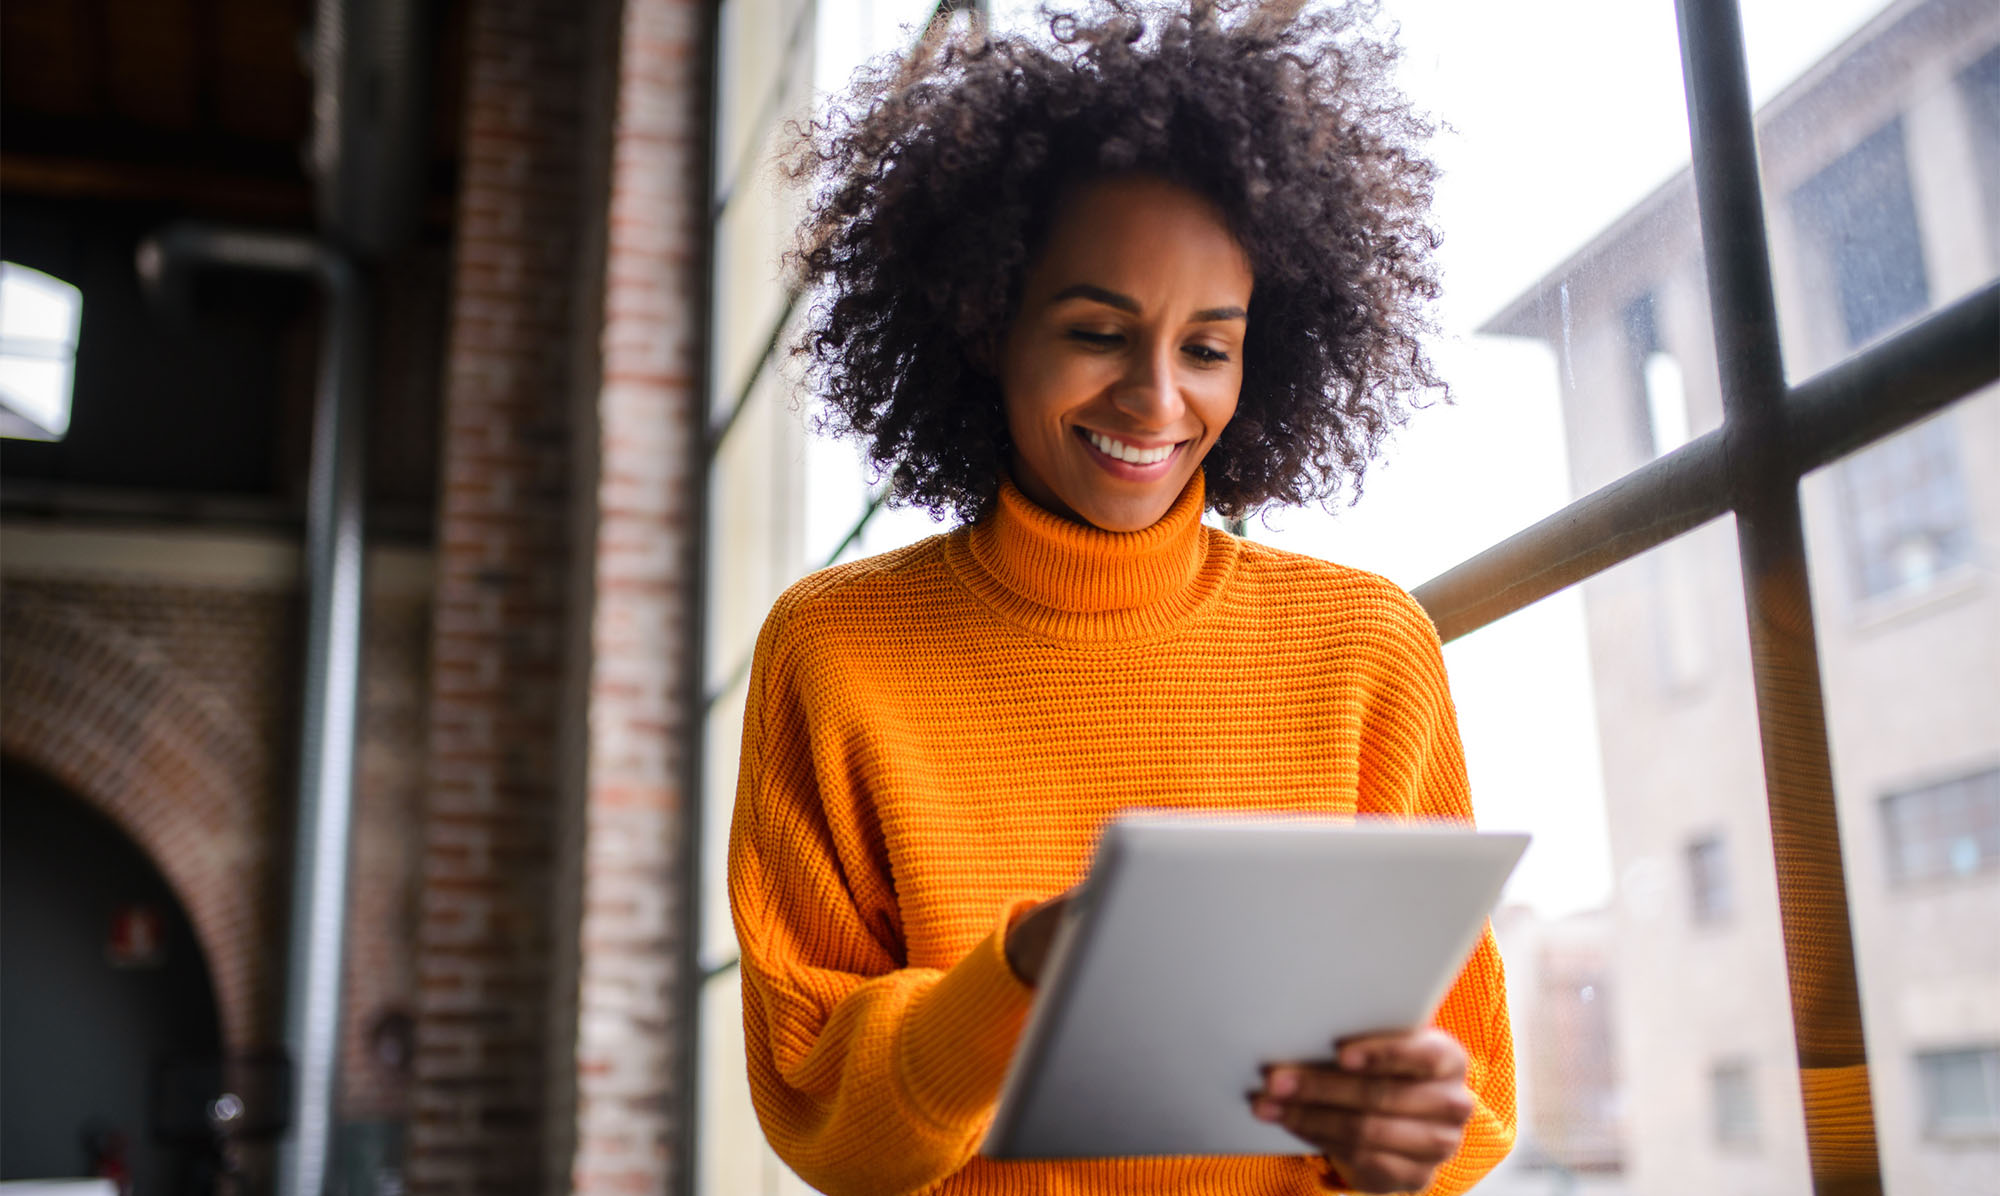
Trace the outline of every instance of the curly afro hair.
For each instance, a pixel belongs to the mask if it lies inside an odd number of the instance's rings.
[[[1416,396],[1443,389],[1420,342],[1438,286],[1429,206],[1436,169],[1420,148],[1432,130],[1391,84],[1394,42],[1375,33],[1373,3],[1335,3],[1300,12],[1299,0],[1201,0],[1172,12],[1128,0],[1100,0],[1083,16],[1044,11],[1048,39],[970,34],[928,39],[907,57],[864,68],[848,97],[805,130],[788,166],[794,179],[815,184],[809,216],[791,260],[813,301],[795,351],[828,407],[823,426],[861,439],[899,501],[974,521],[990,508],[1012,448],[989,350],[1017,312],[1025,274],[1050,228],[1060,196],[1096,178],[1150,174],[1189,188],[1214,203],[1247,253],[1254,274],[1239,409],[1204,462],[1210,506],[1235,518],[1267,504],[1329,500],[1349,485],[1357,495],[1367,462]]]

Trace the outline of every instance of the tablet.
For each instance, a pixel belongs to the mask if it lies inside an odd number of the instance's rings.
[[[1247,1094],[1261,1086],[1261,1064],[1331,1059],[1334,1040],[1358,1033],[1425,1025],[1462,967],[1529,836],[1402,823],[1142,814],[1121,817],[1106,828],[1090,873],[1059,928],[981,1154],[997,1159],[1306,1153],[1305,1144],[1284,1129],[1253,1118]]]

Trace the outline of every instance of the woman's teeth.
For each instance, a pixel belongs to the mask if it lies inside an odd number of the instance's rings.
[[[1178,445],[1168,445],[1150,449],[1140,449],[1090,430],[1087,434],[1091,444],[1107,456],[1132,464],[1145,465],[1157,463],[1172,455]]]

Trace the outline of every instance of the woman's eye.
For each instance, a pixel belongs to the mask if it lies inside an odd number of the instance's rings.
[[[1205,364],[1219,364],[1229,361],[1229,356],[1226,352],[1204,345],[1188,345],[1185,351],[1196,360]]]
[[[1070,339],[1094,346],[1109,347],[1122,343],[1123,338],[1120,334],[1100,332],[1073,328],[1068,334]]]

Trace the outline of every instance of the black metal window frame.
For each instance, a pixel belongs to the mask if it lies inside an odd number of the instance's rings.
[[[1461,637],[1733,511],[1735,518],[1812,1183],[1821,1196],[1881,1192],[1881,1179],[1804,542],[1798,485],[1805,474],[1902,429],[2000,379],[2000,282],[1995,280],[1794,386],[1785,380],[1738,0],[1676,0],[1698,214],[1724,413],[1722,426],[1645,464],[1413,590],[1446,642]],[[681,1193],[696,1192],[697,1009],[703,984],[734,964],[704,970],[700,963],[699,799],[689,801],[684,872],[683,1091]],[[710,469],[754,382],[776,353],[799,300],[795,293],[785,302],[750,381],[708,425],[697,449],[696,476],[703,529]],[[887,496],[879,489],[826,563],[835,562],[859,539]],[[687,751],[699,795],[703,718],[689,720]],[[929,29],[965,10],[982,18],[979,0],[941,0]],[[700,660],[704,619],[690,620],[694,660]],[[702,715],[730,687],[697,694]],[[707,547],[703,545],[697,592],[705,603]],[[719,76],[719,47],[711,52],[712,80]]]

